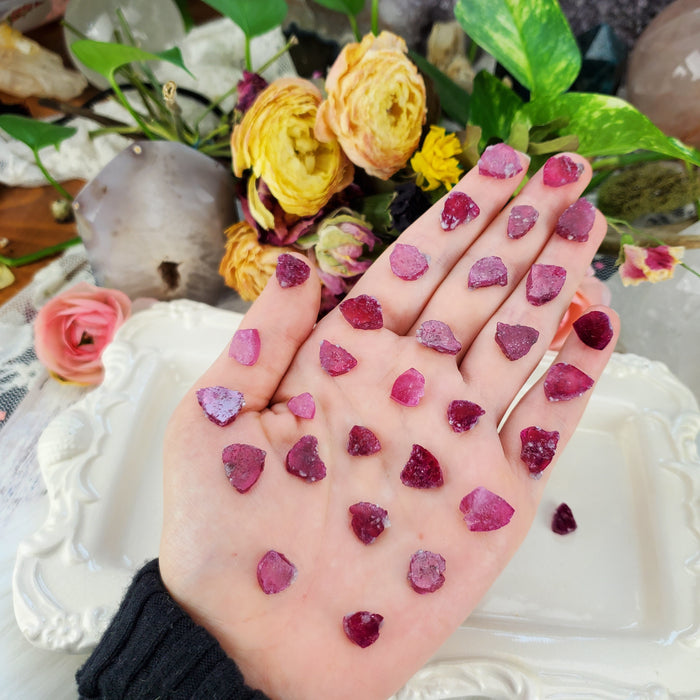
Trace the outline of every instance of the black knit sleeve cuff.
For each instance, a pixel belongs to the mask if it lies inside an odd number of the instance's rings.
[[[76,675],[80,698],[139,699],[166,698],[176,700],[214,698],[225,700],[267,700],[267,696],[246,686],[243,677],[235,663],[226,655],[215,638],[191,619],[174,601],[167,592],[160,576],[158,559],[148,563],[136,573],[116,615],[94,651]]]

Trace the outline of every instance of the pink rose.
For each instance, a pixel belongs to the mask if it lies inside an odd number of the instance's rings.
[[[79,384],[99,384],[105,375],[100,355],[112,340],[116,331],[129,316],[131,309],[130,299],[121,291],[97,287],[86,282],[81,282],[50,300],[40,310],[34,324],[36,353],[39,359],[58,379]]]

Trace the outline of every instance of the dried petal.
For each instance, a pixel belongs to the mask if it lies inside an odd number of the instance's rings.
[[[602,311],[594,310],[583,315],[573,323],[573,327],[581,341],[586,345],[594,349],[601,350],[605,348],[613,338],[614,332],[609,316]]]
[[[509,523],[515,511],[513,507],[506,501],[496,494],[483,487],[478,487],[463,498],[460,504],[460,510],[464,515],[464,519],[469,529],[476,532],[489,531],[498,529]]]
[[[588,240],[589,234],[594,222],[595,216],[595,207],[587,200],[582,198],[576,201],[563,212],[558,221],[555,228],[555,233],[561,237],[571,241],[580,242],[584,242]]]
[[[390,265],[393,273],[398,277],[407,281],[412,281],[422,277],[427,270],[429,265],[427,256],[414,246],[406,244],[396,243],[393,248],[390,254]]]
[[[506,179],[514,176],[521,172],[523,168],[517,153],[513,148],[504,143],[497,143],[486,148],[479,159],[478,164],[480,174],[500,179]]]
[[[255,364],[259,357],[261,345],[259,331],[256,329],[238,329],[234,334],[228,350],[228,356],[233,358],[242,365],[251,366]]]
[[[511,325],[498,322],[495,337],[496,342],[499,346],[504,354],[509,360],[513,361],[525,356],[536,342],[539,336],[539,332],[535,329],[531,327],[522,325]]]
[[[318,453],[318,442],[316,437],[311,435],[305,435],[291,448],[286,457],[286,467],[288,472],[303,479],[309,483],[313,483],[322,479],[326,476],[326,468]]]
[[[593,379],[583,372],[574,366],[566,363],[557,363],[548,370],[544,383],[544,390],[548,400],[552,401],[569,400],[580,396],[591,388],[594,383]]]
[[[377,453],[381,450],[381,445],[379,440],[376,436],[370,429],[363,426],[356,425],[351,428],[348,439],[347,452],[352,456],[366,456]]]
[[[199,389],[196,393],[197,400],[209,420],[220,426],[225,426],[234,421],[245,404],[242,392],[221,386],[213,386]]]
[[[349,511],[352,516],[351,521],[351,526],[358,539],[365,544],[371,544],[390,524],[388,518],[388,512],[384,509],[377,505],[366,502],[360,502],[350,506]]]
[[[508,275],[507,270],[501,258],[496,256],[489,256],[477,260],[471,267],[468,278],[468,287],[472,289],[496,285],[501,286],[506,286],[508,279]]]
[[[383,317],[380,303],[376,298],[368,295],[363,294],[352,298],[347,298],[340,303],[339,307],[342,314],[351,326],[356,329],[367,330],[379,329],[383,327]]]
[[[439,352],[454,355],[458,353],[461,349],[461,345],[454,335],[451,329],[446,323],[435,320],[428,320],[422,324],[416,333],[418,341],[425,346]]]
[[[287,405],[290,410],[295,416],[306,419],[312,419],[315,415],[315,403],[311,393],[305,392],[289,399]]]
[[[539,212],[532,205],[516,205],[511,210],[507,225],[507,235],[512,239],[519,239],[528,233],[533,227],[539,216]]]
[[[558,265],[533,264],[529,272],[526,283],[526,296],[528,301],[535,306],[540,306],[554,299],[560,292],[565,282],[567,274],[566,269]]]
[[[392,387],[391,394],[391,398],[398,403],[407,406],[412,407],[417,406],[424,395],[425,380],[423,375],[417,369],[411,368],[399,376],[395,381]]]
[[[446,563],[444,558],[440,554],[423,550],[419,550],[412,555],[409,566],[408,575],[408,580],[413,589],[420,594],[431,593],[436,591],[441,588],[445,581],[444,572],[446,568]]]
[[[472,221],[479,215],[480,211],[479,207],[470,196],[463,192],[452,190],[447,196],[441,216],[441,226],[444,230],[449,231],[454,230],[458,225]]]
[[[257,566],[257,578],[260,586],[264,593],[269,594],[274,594],[279,593],[289,587],[295,581],[297,574],[297,568],[282,554],[273,550],[269,550],[260,560]]]
[[[549,158],[545,164],[543,170],[543,181],[546,186],[553,187],[558,187],[575,182],[577,181],[583,172],[584,168],[583,164],[577,163],[568,156],[562,155]]]
[[[375,642],[379,636],[379,631],[383,620],[383,616],[379,614],[366,611],[360,611],[343,617],[343,628],[348,638],[353,642],[362,648],[366,648]]]
[[[569,534],[577,529],[577,524],[570,508],[566,503],[561,503],[557,508],[553,516],[551,526],[554,533],[561,535]]]
[[[255,484],[263,471],[266,452],[252,445],[240,443],[235,443],[225,447],[222,452],[222,459],[228,481],[241,493],[245,493]]]
[[[310,267],[306,262],[287,253],[283,253],[278,257],[276,269],[276,275],[278,282],[281,287],[286,288],[297,286],[305,282],[310,277]]]
[[[350,353],[340,346],[331,344],[328,340],[323,340],[320,349],[320,362],[323,369],[331,376],[338,376],[346,373],[357,365],[357,360]]]
[[[410,487],[423,489],[440,487],[444,484],[443,474],[438,461],[433,454],[423,447],[414,443],[409,459],[401,472],[400,478],[403,484]]]
[[[476,425],[480,416],[484,415],[485,411],[477,404],[466,400],[453,400],[449,405],[447,411],[447,416],[448,422],[454,432],[459,433],[468,431]]]
[[[551,462],[554,457],[558,443],[559,437],[559,431],[548,431],[535,426],[531,426],[522,430],[520,434],[521,444],[521,459],[527,466],[530,473],[536,475],[542,472]]]

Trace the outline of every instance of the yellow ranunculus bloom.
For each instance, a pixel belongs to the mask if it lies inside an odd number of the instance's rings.
[[[443,185],[449,190],[459,181],[461,170],[457,157],[462,151],[459,140],[455,134],[446,134],[445,129],[432,124],[420,150],[414,154],[411,160],[411,166],[418,176],[415,182],[425,191],[434,190]]]
[[[336,138],[352,162],[377,178],[387,179],[404,166],[418,145],[426,113],[426,94],[424,82],[417,69],[407,56],[407,48],[404,39],[384,30],[377,36],[368,33],[360,43],[352,43],[345,46],[329,71],[325,85],[328,97],[319,107],[316,125],[316,136],[323,141],[331,141]]]
[[[273,82],[260,94],[233,131],[231,138],[232,163],[234,172],[239,178],[248,169],[252,170],[252,179],[262,178],[284,211],[300,216],[314,215],[337,193],[350,184],[353,178],[353,167],[336,140],[321,143],[313,134],[318,107],[321,101],[321,93],[310,81],[297,78],[282,78]]]

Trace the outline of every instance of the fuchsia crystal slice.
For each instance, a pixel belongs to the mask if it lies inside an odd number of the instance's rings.
[[[376,436],[370,429],[363,426],[355,425],[350,430],[348,439],[347,452],[352,456],[368,456],[376,453],[381,450],[381,445],[379,440]]]
[[[429,320],[424,322],[416,332],[416,336],[419,342],[423,345],[438,352],[454,355],[458,353],[461,349],[461,345],[454,335],[451,329],[446,323],[435,320]]]
[[[226,446],[222,452],[222,459],[227,477],[232,486],[241,493],[247,492],[257,481],[263,471],[266,454],[264,450],[248,444],[238,443]]]
[[[521,325],[511,325],[498,322],[495,337],[496,342],[504,354],[509,360],[514,361],[526,355],[539,338],[539,332],[532,327]]]
[[[509,523],[515,511],[509,503],[496,494],[483,487],[478,487],[464,497],[460,504],[460,510],[469,529],[476,532],[490,531],[498,529]]]
[[[557,363],[548,370],[544,383],[544,389],[546,397],[550,401],[556,401],[569,400],[580,396],[590,389],[594,383],[593,379],[573,365],[565,363]]]
[[[400,478],[403,484],[410,487],[423,489],[440,487],[444,484],[443,474],[438,461],[433,454],[423,447],[414,443],[409,459],[401,472]]]
[[[384,509],[377,505],[366,502],[360,502],[350,506],[349,511],[352,516],[351,521],[351,526],[358,539],[366,545],[373,543],[376,539],[390,524],[388,518],[388,512]]]
[[[483,175],[501,179],[511,178],[521,172],[523,168],[517,153],[513,148],[504,143],[497,143],[486,148],[478,161],[479,173]]]
[[[364,330],[373,330],[383,328],[383,318],[381,306],[376,298],[363,294],[356,297],[343,300],[339,306],[341,312],[343,316],[353,328]]]
[[[555,228],[555,233],[561,237],[571,241],[580,242],[584,242],[588,240],[590,231],[593,225],[595,217],[595,207],[587,200],[582,198],[576,201],[563,212],[558,221]]]
[[[468,431],[476,425],[480,416],[484,415],[485,411],[477,404],[466,400],[453,400],[449,405],[447,411],[447,416],[448,422],[454,432],[459,433]]]
[[[245,404],[242,392],[221,386],[213,386],[199,389],[196,393],[197,400],[208,419],[219,426],[225,426],[234,421]]]
[[[577,524],[570,508],[566,503],[561,503],[556,509],[552,519],[551,528],[556,534],[563,535],[569,534],[577,529]]]
[[[306,419],[312,419],[315,415],[315,403],[311,393],[305,392],[289,399],[287,405],[290,410],[295,416]]]
[[[366,611],[360,611],[343,617],[343,628],[348,638],[363,649],[376,642],[379,636],[379,631],[383,620],[383,616],[379,614]]]
[[[261,345],[259,331],[256,329],[239,329],[234,334],[228,350],[228,355],[233,358],[242,365],[251,366],[255,364],[259,357]]]
[[[411,556],[407,578],[411,586],[417,593],[422,594],[431,593],[436,591],[441,588],[445,581],[444,572],[446,568],[446,561],[440,554],[423,550],[419,550]]]
[[[297,574],[297,568],[282,554],[273,550],[269,550],[260,560],[257,566],[257,578],[260,586],[264,593],[269,594],[274,594],[279,593],[289,587],[295,581]]]
[[[309,483],[313,483],[322,479],[326,476],[326,468],[318,453],[318,442],[316,437],[311,435],[305,435],[291,448],[286,457],[286,468],[288,472],[304,480]]]
[[[427,256],[414,246],[406,244],[396,243],[393,248],[390,254],[390,266],[394,274],[401,279],[408,281],[412,281],[420,278],[427,271],[429,264]]]
[[[497,285],[500,286],[506,286],[508,279],[508,275],[507,270],[501,258],[496,256],[489,256],[477,260],[472,266],[469,272],[468,279],[468,288],[473,289]]]
[[[545,164],[543,170],[543,181],[546,186],[553,187],[558,187],[575,182],[577,181],[583,172],[584,168],[583,164],[577,163],[567,155],[550,157]]]
[[[310,265],[292,255],[285,253],[278,257],[276,269],[276,275],[278,282],[281,287],[286,288],[297,286],[305,282],[310,277]]]
[[[521,446],[521,459],[527,466],[530,473],[534,475],[540,474],[551,462],[555,454],[559,438],[559,431],[548,431],[535,426],[531,426],[524,429],[520,432]]]
[[[463,192],[453,190],[447,196],[441,216],[441,226],[443,230],[450,231],[454,230],[458,225],[472,221],[480,214],[480,210],[478,206],[470,196]]]
[[[583,315],[573,323],[573,327],[581,341],[586,345],[597,350],[601,350],[605,348],[613,338],[614,332],[609,316],[602,311],[594,310]]]
[[[507,224],[507,234],[510,239],[519,239],[526,235],[533,227],[539,216],[539,212],[532,205],[516,205],[511,210]]]
[[[328,340],[323,340],[320,349],[320,362],[323,369],[331,376],[338,376],[346,373],[357,365],[357,360],[350,353],[340,346],[331,344]]]
[[[565,282],[567,274],[566,269],[558,265],[533,264],[529,272],[526,282],[526,295],[528,302],[535,306],[540,306],[554,299],[560,292]]]
[[[395,381],[392,387],[391,394],[391,398],[398,403],[406,406],[413,407],[417,406],[424,395],[425,380],[423,375],[417,369],[411,368],[399,376]]]

